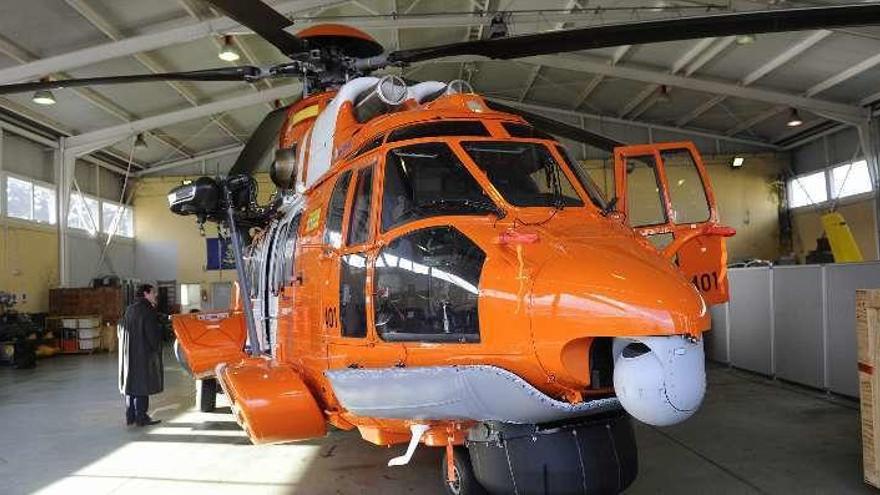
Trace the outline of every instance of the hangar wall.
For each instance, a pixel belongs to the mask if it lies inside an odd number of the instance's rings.
[[[850,127],[839,132],[831,134],[792,151],[792,173],[801,174],[820,170],[833,165],[849,162],[862,157],[857,131]],[[839,209],[849,225],[866,261],[871,260],[878,260],[877,224],[875,198],[842,199]],[[823,231],[819,217],[825,210],[809,207],[793,210],[792,217],[795,231],[794,242],[796,255],[802,262],[806,253],[816,248],[816,239]]]
[[[44,312],[48,310],[48,290],[59,285],[58,225],[16,219],[8,217],[5,186],[7,177],[31,180],[48,187],[55,184],[54,150],[7,131],[0,133],[0,170],[5,174],[0,193],[2,212],[0,216],[0,289],[17,294],[21,302],[16,309],[28,312]],[[108,261],[97,267],[105,237],[101,234],[93,237],[84,231],[69,229],[71,286],[87,286],[93,277],[113,272],[122,277],[131,277],[134,273],[134,240],[117,238],[108,250]],[[76,165],[76,179],[84,194],[118,202],[121,194],[121,179],[119,175],[86,162],[78,161]]]
[[[168,207],[167,198],[169,190],[178,185],[188,177],[174,177],[148,178],[140,179],[133,200],[135,219],[135,234],[136,240],[134,270],[138,279],[146,281],[160,281],[175,280],[179,283],[199,283],[205,289],[209,283],[236,280],[235,270],[206,270],[206,237],[217,237],[217,225],[209,223],[205,225],[205,238],[198,232],[195,217],[183,217],[171,213]],[[258,197],[261,202],[267,201],[274,188],[267,174],[256,174],[260,191]]]

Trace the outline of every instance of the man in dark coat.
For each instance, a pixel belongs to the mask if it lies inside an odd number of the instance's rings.
[[[126,425],[146,426],[160,423],[148,416],[149,396],[163,391],[164,381],[162,350],[162,329],[156,309],[157,292],[152,285],[144,284],[137,288],[135,302],[127,308],[119,331],[119,390],[126,398]]]

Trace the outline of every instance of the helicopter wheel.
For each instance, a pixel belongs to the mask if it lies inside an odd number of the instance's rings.
[[[453,450],[454,463],[453,468],[455,476],[455,480],[451,482],[447,479],[447,468],[448,456],[444,453],[441,460],[441,480],[444,486],[446,493],[450,495],[484,495],[488,493],[479,483],[476,479],[469,454],[465,447],[455,447]]]
[[[216,398],[218,390],[218,384],[215,378],[208,378],[206,379],[196,380],[197,400],[198,407],[201,412],[214,412],[216,405]]]

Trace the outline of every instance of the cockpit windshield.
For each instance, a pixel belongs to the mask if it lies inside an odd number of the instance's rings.
[[[579,197],[571,183],[549,151],[543,144],[530,142],[494,141],[480,141],[478,142],[462,142],[461,145],[478,167],[483,171],[505,199],[514,206],[526,207],[547,206],[583,206],[583,202]]]
[[[418,219],[442,215],[473,215],[502,214],[500,210],[485,193],[446,143],[418,143],[389,150],[386,158],[382,210],[382,230],[386,231],[396,226]]]

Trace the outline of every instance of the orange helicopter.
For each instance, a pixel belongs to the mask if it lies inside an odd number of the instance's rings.
[[[464,81],[411,83],[395,76],[371,77],[375,70],[449,56],[476,55],[505,59],[610,46],[714,36],[873,24],[880,21],[880,5],[865,5],[729,13],[570,29],[386,53],[369,35],[345,25],[320,25],[291,35],[291,21],[258,0],[208,0],[210,4],[259,34],[292,60],[266,70],[247,66],[188,72],[26,83],[0,87],[0,93],[83,85],[169,80],[225,81],[296,77],[303,81],[303,99],[266,115],[226,177],[203,177],[173,189],[168,198],[172,212],[218,223],[231,239],[239,282],[236,300],[230,310],[174,316],[178,358],[195,378],[218,382],[231,401],[234,415],[254,443],[276,443],[322,437],[330,424],[382,447],[406,443],[406,450],[388,465],[406,465],[419,445],[444,448],[442,479],[448,493],[619,493],[637,477],[637,457],[630,417],[659,427],[684,421],[698,409],[706,390],[702,333],[710,327],[707,305],[728,300],[725,239],[735,231],[720,224],[709,177],[694,144],[683,142],[632,146],[479,96]],[[614,177],[611,200],[552,134],[600,148],[614,155]],[[268,205],[258,205],[253,174],[270,154],[270,175],[278,190]]]

